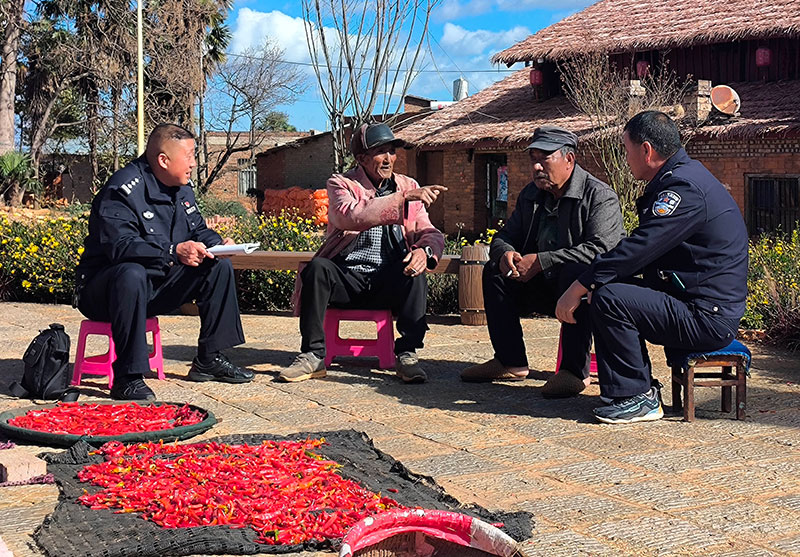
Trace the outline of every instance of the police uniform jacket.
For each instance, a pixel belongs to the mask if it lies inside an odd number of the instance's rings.
[[[740,319],[744,312],[747,290],[748,238],[740,210],[727,190],[701,163],[688,157],[684,149],[680,150],[663,165],[636,202],[640,225],[613,250],[598,257],[578,280],[591,291],[605,284],[627,278],[641,273],[647,286],[662,291],[721,317]]]
[[[89,219],[89,232],[84,244],[84,251],[77,269],[79,286],[86,283],[97,271],[109,266],[125,262],[140,263],[151,277],[163,277],[178,261],[175,247],[182,242],[189,240],[201,242],[208,247],[222,243],[222,238],[215,232],[207,228],[197,206],[192,188],[188,185],[171,188],[161,185],[155,177],[145,157],[141,156],[112,175],[106,184],[94,198]]]
[[[562,264],[572,262],[588,264],[598,255],[612,249],[625,234],[619,201],[616,193],[606,184],[596,178],[576,164],[558,205],[557,234],[558,246],[555,250],[537,253],[545,278],[555,278],[558,269]],[[538,234],[540,218],[544,218],[544,205],[550,193],[540,190],[532,181],[519,194],[514,211],[506,224],[493,238],[490,248],[490,259],[496,263],[506,251],[516,251],[523,255],[538,252]]]

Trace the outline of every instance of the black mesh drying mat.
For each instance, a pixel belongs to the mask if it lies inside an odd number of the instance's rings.
[[[78,481],[77,474],[85,465],[103,461],[101,456],[87,454],[95,449],[81,440],[66,451],[41,455],[48,463],[47,470],[55,476],[60,492],[58,504],[34,534],[34,539],[49,557],[116,557],[179,556],[199,554],[230,554],[285,553],[329,549],[331,542],[311,542],[302,546],[270,545],[255,542],[256,532],[250,528],[233,529],[226,526],[210,526],[176,529],[165,529],[134,514],[116,514],[110,509],[93,510],[77,502],[77,498],[86,490],[92,492],[101,488]],[[517,540],[529,539],[533,523],[531,515],[524,512],[510,513],[492,512],[475,505],[465,506],[449,495],[429,477],[412,474],[403,464],[375,448],[371,440],[363,433],[351,430],[309,432],[288,436],[278,436],[266,434],[228,435],[205,440],[231,444],[258,444],[266,440],[278,441],[325,437],[327,444],[314,451],[340,464],[339,473],[373,491],[381,491],[406,506],[456,511],[493,523],[502,522],[504,531]],[[389,487],[398,491],[388,493]]]

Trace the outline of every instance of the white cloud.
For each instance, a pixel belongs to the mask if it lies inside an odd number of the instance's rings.
[[[541,9],[546,10],[552,10],[554,6],[552,0],[468,0],[464,1],[458,0],[444,0],[436,9],[434,15],[435,21],[444,22],[480,15],[491,11],[510,12],[517,12]],[[558,8],[562,10],[580,10],[593,3],[597,0],[560,0]]]
[[[263,44],[265,39],[269,38],[276,42],[285,52],[285,60],[297,62],[308,62],[310,58],[307,50],[304,22],[302,18],[289,16],[279,11],[261,12],[244,7],[239,10],[232,32],[230,51],[234,53],[239,53],[249,48],[257,48]]]
[[[495,0],[469,0],[463,3],[458,0],[444,0],[436,9],[434,13],[434,19],[437,21],[448,21],[482,14],[490,11],[495,3]]]
[[[497,9],[501,11],[508,11],[513,12],[540,9],[552,10],[555,6],[551,0],[495,0]],[[596,2],[598,0],[560,0],[557,6],[560,10],[569,9],[573,9],[577,10],[582,9]]]
[[[517,26],[508,30],[499,31],[477,30],[471,31],[451,23],[445,23],[440,44],[447,53],[456,53],[460,56],[472,56],[492,52],[506,48],[522,40],[531,34],[530,30],[523,26]],[[491,54],[487,54],[487,60]]]

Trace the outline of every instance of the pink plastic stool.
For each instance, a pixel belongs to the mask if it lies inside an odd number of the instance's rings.
[[[329,366],[335,356],[378,357],[380,368],[387,369],[395,366],[394,342],[394,334],[391,310],[364,310],[328,308],[325,313],[324,328],[326,348],[325,365]],[[377,339],[344,339],[340,337],[339,326],[341,321],[374,321],[377,326]]]
[[[85,320],[81,322],[73,375],[71,385],[80,385],[82,375],[104,375],[109,377],[109,390],[113,385],[114,374],[112,364],[116,360],[115,345],[111,330],[111,323],[103,322]],[[146,320],[146,332],[151,332],[153,337],[153,351],[149,356],[149,368],[157,370],[158,380],[165,380],[160,332],[157,316]],[[109,340],[109,348],[107,353],[101,355],[85,356],[86,340],[89,335],[100,335],[107,336]]]
[[[560,330],[559,336],[558,353],[556,366],[555,370],[557,374],[560,370],[560,366],[562,359],[562,342],[563,326]],[[597,376],[597,369],[596,356],[593,351],[590,356],[590,376]]]

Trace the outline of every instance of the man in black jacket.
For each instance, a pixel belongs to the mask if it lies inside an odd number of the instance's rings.
[[[170,311],[189,301],[197,300],[201,322],[197,354],[187,378],[196,381],[215,380],[232,383],[241,383],[253,380],[253,372],[236,367],[219,351],[244,342],[236,295],[232,266],[228,260],[215,258],[208,248],[221,243],[234,243],[207,228],[198,208],[189,181],[195,164],[195,140],[190,132],[176,125],[160,124],[150,134],[145,154],[114,174],[93,200],[89,221],[89,231],[77,271],[75,306],[90,320],[110,322],[117,357],[113,363],[114,379],[111,395],[116,400],[154,400],[154,394],[142,379],[150,370],[145,328],[147,318]]]
[[[614,247],[624,235],[621,212],[617,195],[609,186],[588,173],[576,163],[577,136],[565,129],[553,126],[544,126],[536,130],[528,150],[533,172],[533,181],[522,190],[510,219],[501,231],[494,236],[490,249],[490,259],[483,272],[483,292],[489,331],[495,354],[491,361],[464,369],[460,375],[464,381],[520,380],[526,378],[529,371],[520,318],[533,312],[554,315],[556,301],[566,288],[584,271],[595,256]],[[549,397],[575,396],[589,384],[591,333],[588,320],[579,314],[577,323],[564,326],[562,332],[563,355],[560,368],[543,388],[543,395]]]
[[[735,337],[747,296],[748,236],[740,210],[724,186],[699,162],[688,157],[681,144],[678,128],[665,113],[646,111],[635,115],[624,127],[623,140],[633,177],[649,181],[637,204],[640,225],[613,250],[596,258],[589,269],[573,283],[558,302],[556,315],[563,323],[572,323],[583,298],[587,296],[596,348],[601,395],[612,402],[594,410],[595,417],[605,423],[625,423],[657,420],[663,416],[657,384],[652,377],[646,342],[691,352],[704,352],[725,348]]]

